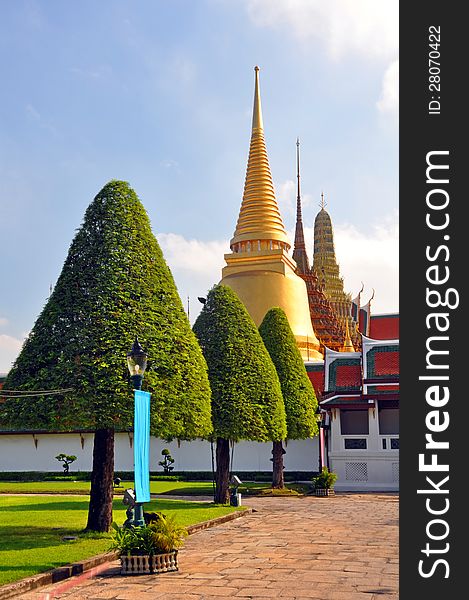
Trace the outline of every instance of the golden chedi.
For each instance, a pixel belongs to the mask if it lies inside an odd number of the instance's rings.
[[[238,295],[258,327],[268,310],[273,307],[281,307],[285,312],[304,360],[321,360],[322,356],[319,350],[319,343],[314,332],[311,321],[305,282],[296,273],[296,263],[288,254],[291,245],[286,234],[275,196],[264,137],[259,84],[259,68],[255,67],[255,91],[251,141],[242,203],[234,235],[230,242],[231,253],[224,256],[227,266],[223,268],[221,284],[230,286]]]

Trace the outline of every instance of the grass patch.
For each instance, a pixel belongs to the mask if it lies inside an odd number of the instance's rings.
[[[23,497],[3,496],[0,500],[0,586],[62,565],[75,562],[107,551],[110,545],[110,538],[108,534],[97,534],[83,533],[87,518],[88,498],[77,496],[50,497],[46,496]],[[160,511],[167,515],[174,514],[182,525],[187,526],[231,513],[237,509],[227,506],[221,506],[205,503],[160,499],[144,504],[147,511]],[[125,507],[120,499],[114,501],[114,518],[119,524],[125,521]],[[63,536],[77,536],[77,540],[63,542]]]
[[[78,481],[49,481],[27,482],[6,482],[0,481],[0,493],[14,494],[19,493],[83,494],[84,495],[89,494],[91,482],[76,480]],[[162,494],[167,493],[187,495],[212,495],[213,491],[212,482],[186,482],[172,480],[174,481],[150,481],[150,492],[153,494]],[[133,481],[123,481],[119,487],[115,488],[114,493],[121,496],[127,487],[133,487]]]
[[[0,493],[39,493],[62,494],[72,494],[85,495],[90,493],[90,483],[85,481],[40,481],[38,482],[0,482]],[[155,494],[169,494],[185,496],[203,495],[212,497],[213,493],[212,483],[205,481],[194,482],[180,481],[150,481],[150,493]],[[306,484],[287,483],[285,490],[272,491],[269,483],[247,482],[238,488],[242,494],[251,495],[294,495],[308,493],[310,486]],[[133,486],[133,482],[127,480],[114,490],[115,495],[122,495],[125,489]]]
[[[253,483],[251,484],[245,484],[239,487],[239,490],[242,495],[249,496],[285,496],[289,497],[296,496],[301,496],[307,494],[311,491],[311,487],[307,484],[286,484],[284,489],[273,489],[270,485],[266,484]]]

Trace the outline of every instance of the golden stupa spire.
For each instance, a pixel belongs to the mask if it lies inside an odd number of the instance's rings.
[[[355,351],[351,338],[349,330],[348,320],[346,319],[345,324],[346,322],[346,333],[345,337],[344,344],[341,350],[343,352],[355,352]]]
[[[264,137],[259,80],[259,67],[255,66],[255,86],[251,140],[242,203],[234,235],[230,243],[231,249],[236,252],[241,252],[253,250],[280,249],[289,250],[290,245],[279,210],[275,196]],[[249,250],[245,249],[249,243]]]

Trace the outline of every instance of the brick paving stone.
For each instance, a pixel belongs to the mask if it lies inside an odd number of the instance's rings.
[[[58,598],[65,600],[195,600],[255,600],[283,598],[290,600],[394,600],[398,598],[398,496],[394,494],[338,494],[328,498],[246,498],[245,503],[254,508],[257,512],[214,528],[203,530],[189,537],[179,554],[180,572],[156,575],[120,576],[117,562],[110,563],[110,568],[89,579],[77,578],[18,596],[18,600],[42,600]]]

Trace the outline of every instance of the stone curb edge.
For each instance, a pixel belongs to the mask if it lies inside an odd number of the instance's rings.
[[[75,576],[80,575],[104,563],[115,561],[118,557],[117,551],[98,555],[82,561],[59,567],[50,571],[20,580],[11,584],[0,586],[0,600],[5,600],[47,585],[53,584]],[[196,533],[201,530],[228,522],[253,512],[251,507],[193,525],[187,527],[189,535]]]

